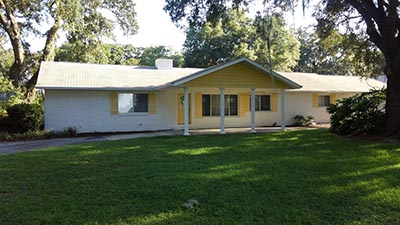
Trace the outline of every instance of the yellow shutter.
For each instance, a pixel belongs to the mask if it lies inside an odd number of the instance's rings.
[[[272,94],[271,95],[271,112],[277,112],[278,110],[278,97],[276,96],[279,96],[275,93],[274,93]]]
[[[195,102],[196,106],[196,118],[202,118],[202,96],[201,92],[196,92]]]
[[[112,92],[109,92],[110,96],[110,111],[111,115],[117,115],[118,113],[118,92],[114,91],[110,91]]]
[[[156,114],[156,94],[155,92],[151,92],[148,94],[149,100],[149,114]]]
[[[318,94],[313,94],[313,106],[314,108],[318,108]]]
[[[245,116],[245,112],[248,112],[249,110],[250,104],[249,106],[250,101],[250,97],[249,93],[240,93],[239,96],[239,117],[243,117]]]
[[[330,104],[335,104],[336,102],[336,98],[337,100],[336,95],[337,94],[331,94],[330,97]]]

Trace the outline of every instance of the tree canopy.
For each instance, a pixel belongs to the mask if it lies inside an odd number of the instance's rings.
[[[246,16],[245,12],[241,10],[228,10],[219,21],[214,23],[208,22],[200,26],[192,26],[187,29],[186,34],[186,39],[184,44],[185,66],[192,67],[207,67],[232,60],[241,57],[246,57],[268,67],[272,66],[273,69],[281,71],[289,71],[296,65],[299,55],[299,44],[294,35],[286,29],[284,20],[280,14],[273,14],[272,19],[274,28],[271,32],[271,63],[269,63],[268,51],[268,47],[265,33],[261,32],[265,27],[266,16],[259,14],[254,20]]]
[[[332,31],[329,36],[320,39],[318,32],[314,32],[309,29],[299,28],[296,33],[296,37],[300,42],[300,58],[294,70],[298,72],[308,72],[322,74],[353,75],[359,75],[369,77],[383,74],[384,59],[382,53],[368,41],[355,35],[342,34],[336,31]]]
[[[54,53],[55,43],[61,30],[66,33],[69,40],[75,40],[80,42],[84,45],[94,40],[107,37],[111,38],[113,29],[118,26],[125,34],[134,34],[137,30],[137,24],[135,18],[135,4],[130,0],[45,0],[41,1],[23,0],[0,0],[0,34],[5,34],[12,45],[14,60],[9,72],[9,78],[13,81],[14,85],[18,85],[26,79],[30,79],[29,85],[32,86],[36,83],[38,64],[33,74],[27,74],[23,72],[26,65],[27,65],[26,58],[29,53],[29,37],[44,37],[46,40],[44,48],[40,55],[40,60],[49,61],[54,59]],[[109,15],[114,16],[111,19]]]
[[[91,63],[110,64],[133,65],[155,66],[155,60],[159,58],[166,58],[173,59],[174,65],[176,67],[183,67],[183,55],[169,47],[163,46],[139,47],[135,47],[129,44],[125,45],[115,44],[107,44],[99,42],[92,45],[87,45],[80,48],[76,44],[67,43],[63,44],[60,48],[56,48],[56,52],[55,61],[82,62]]]

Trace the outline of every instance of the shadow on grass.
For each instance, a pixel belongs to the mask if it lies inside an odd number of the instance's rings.
[[[335,136],[323,130],[312,130],[269,134],[227,135],[147,138],[124,141],[103,142],[10,155],[0,156],[0,224],[349,224],[353,223],[368,224],[398,224],[400,207],[400,159],[399,146],[386,144],[352,140]],[[186,209],[181,206],[189,198],[196,198],[201,204],[193,209]]]

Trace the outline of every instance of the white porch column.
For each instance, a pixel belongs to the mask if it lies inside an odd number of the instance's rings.
[[[282,131],[286,131],[286,125],[285,110],[286,106],[285,108],[285,89],[281,89],[281,129]]]
[[[220,134],[225,134],[225,112],[224,108],[225,110],[224,92],[224,88],[220,88]]]
[[[255,88],[252,87],[251,90],[250,108],[251,110],[251,133],[256,133],[255,124]]]
[[[189,130],[189,95],[188,88],[186,87],[184,87],[184,136],[188,136],[190,135]]]

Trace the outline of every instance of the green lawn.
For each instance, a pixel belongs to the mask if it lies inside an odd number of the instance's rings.
[[[0,156],[0,224],[202,224],[400,224],[400,145],[354,140],[338,137],[323,130],[310,130],[279,133],[148,138],[131,140],[102,142]],[[201,204],[191,209],[186,209],[181,205],[190,198],[196,198]]]

